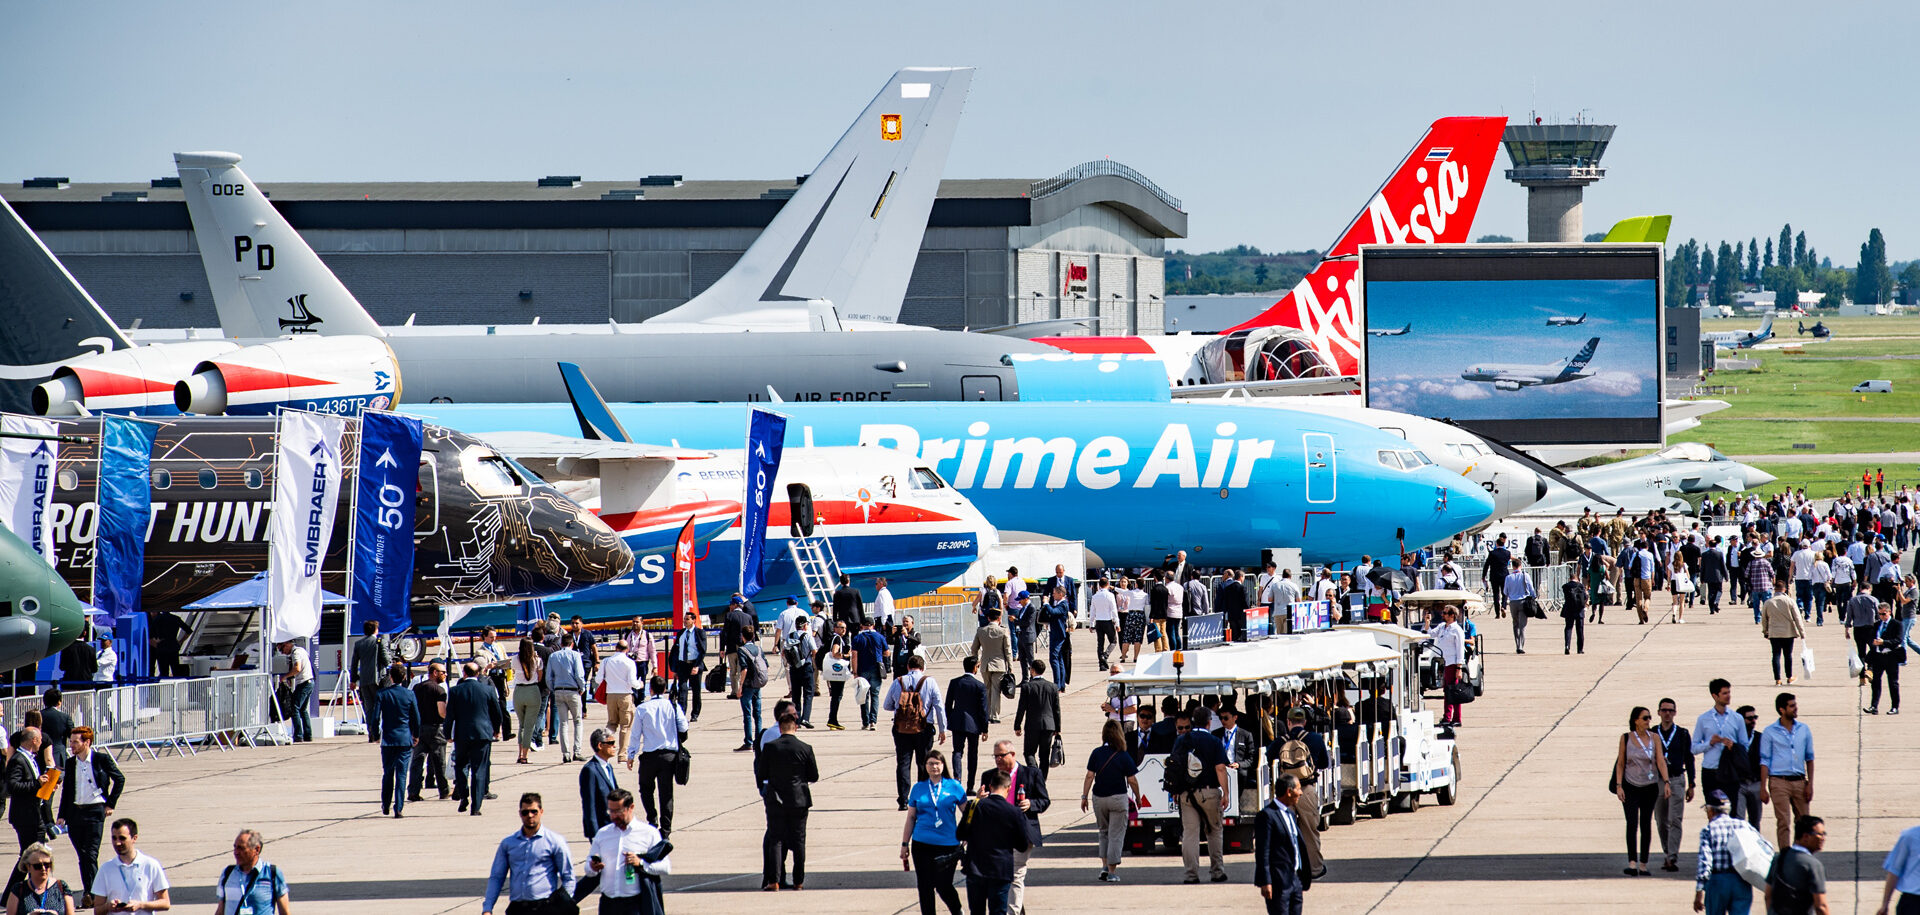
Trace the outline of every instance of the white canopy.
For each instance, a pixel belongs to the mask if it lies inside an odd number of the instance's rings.
[[[1244,687],[1261,691],[1296,690],[1313,681],[1338,676],[1343,668],[1353,666],[1368,672],[1382,672],[1399,659],[1398,648],[1381,645],[1374,632],[1350,629],[1281,636],[1184,652],[1184,667],[1176,673],[1173,652],[1148,653],[1131,670],[1111,678],[1110,684],[1133,694],[1151,694],[1227,692]]]

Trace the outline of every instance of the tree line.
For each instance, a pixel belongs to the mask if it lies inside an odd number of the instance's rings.
[[[1687,307],[1732,305],[1739,293],[1756,287],[1776,293],[1776,303],[1789,307],[1803,291],[1820,292],[1820,307],[1837,307],[1843,299],[1862,304],[1892,303],[1896,276],[1887,258],[1885,240],[1879,228],[1872,228],[1853,268],[1834,266],[1830,257],[1821,257],[1802,231],[1797,233],[1786,223],[1777,235],[1729,244],[1725,239],[1715,246],[1692,239],[1671,249],[1666,268],[1666,306]],[[1901,285],[1920,288],[1920,261],[1907,263],[1899,278]]]

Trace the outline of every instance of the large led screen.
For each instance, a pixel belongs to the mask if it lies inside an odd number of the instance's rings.
[[[1364,373],[1368,406],[1454,421],[1471,430],[1514,445],[1591,445],[1648,446],[1662,444],[1661,247],[1653,244],[1541,245],[1363,246],[1360,270],[1367,338]]]

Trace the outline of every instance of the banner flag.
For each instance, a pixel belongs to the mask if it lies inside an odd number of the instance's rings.
[[[331,539],[341,480],[341,438],[345,423],[342,417],[285,410],[281,415],[273,507],[269,527],[269,640],[273,643],[308,640],[318,631],[321,617],[321,571]]]
[[[744,504],[741,555],[741,594],[750,599],[763,589],[763,566],[770,502],[781,459],[787,417],[781,414],[755,409],[750,411],[745,460],[746,496]]]
[[[423,437],[423,423],[418,419],[372,410],[362,412],[353,525],[354,530],[351,631],[360,631],[362,621],[376,620],[382,633],[401,632],[411,625],[410,598],[414,561],[415,502]]]
[[[26,543],[50,565],[55,563],[50,515],[58,455],[58,442],[27,438],[0,438],[0,523]],[[0,419],[0,431],[48,436],[58,434],[57,426],[50,420],[8,415]]]
[[[672,602],[673,610],[673,626],[676,631],[685,628],[688,619],[698,613],[698,599],[695,572],[694,548],[695,544],[695,519],[690,517],[678,535],[674,555],[674,572]]]
[[[140,611],[140,594],[144,576],[145,544],[151,521],[150,463],[157,427],[147,422],[109,415],[102,420],[97,498],[99,519],[96,545],[93,597],[94,604],[117,622]]]

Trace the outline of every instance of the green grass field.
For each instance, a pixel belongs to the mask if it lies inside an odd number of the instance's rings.
[[[1778,492],[1784,488],[1805,489],[1810,496],[1818,498],[1836,497],[1850,491],[1857,494],[1860,487],[1860,472],[1870,467],[1883,467],[1886,474],[1886,490],[1895,491],[1901,483],[1911,486],[1920,482],[1920,469],[1911,463],[1896,465],[1891,464],[1871,465],[1795,463],[1764,463],[1756,466],[1777,477],[1779,481],[1764,488],[1765,492]]]

